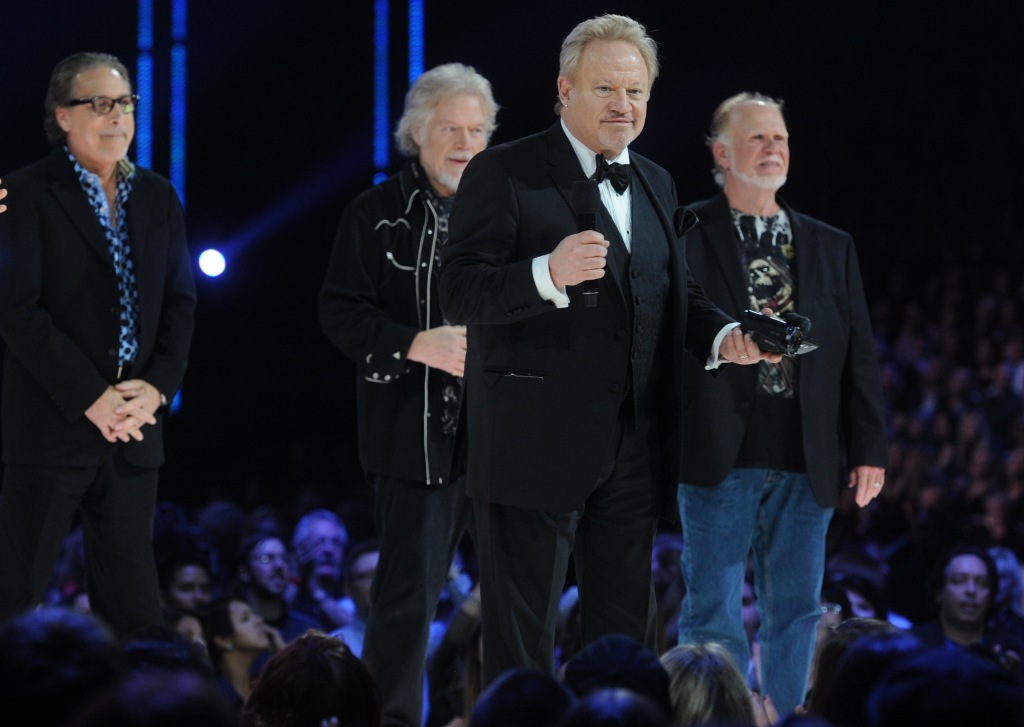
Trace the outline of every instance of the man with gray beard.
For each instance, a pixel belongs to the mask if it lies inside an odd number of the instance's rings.
[[[342,214],[320,299],[320,319],[325,334],[356,364],[360,462],[375,493],[375,524],[380,547],[379,567],[371,585],[371,604],[362,655],[377,679],[383,700],[383,725],[421,725],[424,665],[429,628],[455,552],[470,523],[471,511],[463,480],[449,478],[466,351],[466,328],[447,324],[439,307],[437,292],[441,249],[448,236],[448,215],[463,171],[471,158],[485,148],[494,129],[497,109],[489,82],[468,66],[451,62],[426,72],[411,85],[395,137],[408,160],[400,172],[355,198]]]
[[[742,617],[742,593],[748,553],[753,548],[757,603],[761,616],[762,690],[784,714],[802,703],[813,650],[823,572],[825,534],[840,493],[840,438],[857,504],[863,508],[881,492],[888,455],[880,378],[856,252],[850,235],[793,210],[775,195],[785,182],[789,161],[788,134],[780,102],[760,94],[742,93],[725,100],[714,113],[709,138],[721,194],[690,206],[701,221],[686,250],[694,278],[726,313],[740,319],[744,310],[770,308],[780,315],[798,313],[811,320],[819,349],[801,357],[785,356],[780,364],[724,368],[716,379],[698,378],[695,364],[684,362],[694,375],[684,375],[684,430],[681,483],[677,493],[684,537],[682,564],[687,589],[680,615],[679,643],[720,642],[728,648],[744,673],[751,657]]]

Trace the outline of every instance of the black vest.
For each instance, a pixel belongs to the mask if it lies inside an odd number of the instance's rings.
[[[643,185],[636,178],[630,187],[632,200],[632,253],[628,251],[609,213],[601,206],[602,223],[610,243],[609,262],[623,295],[628,318],[631,338],[630,353],[630,381],[636,419],[641,420],[652,417],[657,398],[658,371],[655,364],[660,359],[670,288],[670,242]]]

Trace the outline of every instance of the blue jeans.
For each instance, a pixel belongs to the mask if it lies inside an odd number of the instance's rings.
[[[677,490],[684,540],[681,563],[687,591],[682,604],[679,627],[679,643],[719,642],[729,650],[743,674],[747,673],[750,651],[743,624],[741,598],[748,552],[753,547],[756,592],[761,620],[762,693],[772,698],[781,716],[803,702],[813,653],[817,622],[821,616],[820,591],[823,577],[825,535],[833,510],[816,504],[806,475],[761,469],[735,469],[717,486],[710,488],[681,484]]]

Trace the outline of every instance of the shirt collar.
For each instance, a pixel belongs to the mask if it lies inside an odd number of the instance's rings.
[[[117,162],[117,176],[118,182],[133,180],[136,173],[136,167],[126,156]],[[63,149],[70,162],[74,165],[78,164],[78,161],[67,145],[63,145]],[[98,175],[92,173],[86,170],[79,163],[79,167],[85,175],[92,179],[99,180]]]
[[[564,121],[560,119],[560,123],[582,167],[584,173],[587,178],[593,177],[596,172],[597,167],[596,156],[597,152],[592,150],[573,136],[567,127]],[[627,146],[620,154],[613,158],[606,160],[610,163],[616,163],[629,164],[629,151]]]

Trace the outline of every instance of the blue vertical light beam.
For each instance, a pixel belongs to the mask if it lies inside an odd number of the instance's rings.
[[[410,86],[423,72],[424,68],[424,37],[425,27],[424,0],[410,0],[409,5],[409,82]]]
[[[152,156],[153,92],[153,62],[152,58],[153,38],[153,0],[139,0],[138,9],[138,29],[137,44],[139,53],[137,61],[136,80],[136,91],[142,98],[135,119],[136,161],[140,165],[149,169],[152,165]]]
[[[187,0],[173,0],[172,15],[171,81],[170,146],[170,179],[185,207],[186,195],[186,159],[187,155],[186,134],[187,112],[187,53],[186,49],[187,29]]]
[[[374,37],[374,121],[373,144],[373,161],[376,171],[374,181],[379,183],[386,175],[386,171],[389,161],[389,129],[390,125],[389,110],[389,4],[388,0],[375,0]]]

